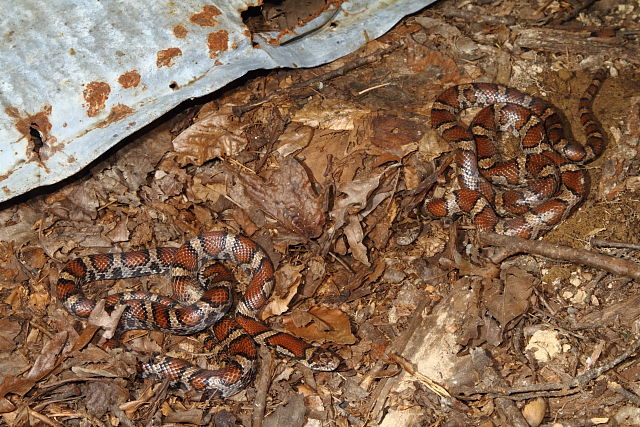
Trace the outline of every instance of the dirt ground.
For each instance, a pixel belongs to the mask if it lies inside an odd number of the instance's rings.
[[[328,425],[437,426],[640,425],[640,365],[637,360],[640,296],[640,1],[470,1],[443,1],[401,21],[390,32],[348,56],[319,68],[255,72],[228,88],[167,115],[66,183],[0,206],[0,414],[7,425],[194,425],[313,426]],[[274,327],[334,348],[343,361],[336,372],[317,372],[262,349],[256,381],[231,398],[220,399],[178,386],[139,377],[137,366],[155,354],[167,353],[206,367],[216,363],[197,336],[172,336],[153,331],[128,331],[116,347],[106,346],[97,328],[70,316],[56,299],[55,284],[63,265],[76,256],[180,244],[207,230],[228,230],[249,236],[264,248],[276,265],[276,289],[263,317]],[[586,166],[592,182],[589,197],[569,218],[525,251],[486,242],[466,217],[436,221],[424,214],[423,199],[455,182],[455,168],[445,168],[452,148],[431,128],[430,111],[435,97],[447,87],[474,81],[502,83],[551,102],[560,111],[570,136],[585,141],[578,117],[578,101],[599,66],[607,69],[608,77],[593,105],[608,140],[604,154]],[[150,277],[93,283],[86,292],[97,298],[131,289],[171,294],[169,277]]]

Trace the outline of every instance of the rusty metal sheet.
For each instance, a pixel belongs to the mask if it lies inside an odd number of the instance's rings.
[[[435,0],[330,0],[309,17],[284,30],[251,33],[243,21],[242,12],[262,4],[261,0],[225,0],[161,2],[143,5],[136,1],[55,0],[50,2],[36,0],[2,1],[3,13],[0,19],[3,42],[0,49],[0,202],[41,186],[55,183],[77,172],[128,135],[149,123],[185,100],[210,93],[254,69],[285,67],[311,67],[335,60],[383,34],[403,17],[424,7]]]

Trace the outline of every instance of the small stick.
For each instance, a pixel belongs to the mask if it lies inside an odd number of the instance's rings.
[[[603,239],[593,238],[590,242],[591,245],[595,247],[621,248],[627,249],[640,250],[640,245],[636,244],[633,244],[625,242],[621,242],[611,241]]]
[[[617,393],[627,399],[635,405],[640,407],[640,396],[626,389],[620,384],[611,380],[607,385],[608,389]]]
[[[590,382],[634,355],[640,348],[640,338],[631,343],[623,353],[597,367],[595,367],[565,382],[532,384],[524,386],[509,388],[490,388],[486,387],[478,388],[473,388],[461,387],[461,392],[455,397],[465,400],[475,400],[485,397],[505,397],[514,400],[522,400],[529,399],[540,396],[544,397],[563,396],[574,394]]]
[[[452,397],[450,393],[442,386],[438,384],[425,375],[415,369],[413,365],[408,361],[404,358],[394,353],[390,352],[388,355],[391,359],[397,363],[406,371],[411,375],[415,377],[420,381],[428,388],[433,392],[440,396],[444,398],[451,399]]]
[[[257,390],[254,405],[253,403],[252,423],[252,427],[261,427],[264,419],[264,415],[266,407],[266,401],[272,378],[273,360],[270,350],[263,346],[259,348],[261,362],[258,376],[255,383],[256,389]]]
[[[633,278],[634,279],[640,279],[640,265],[633,262],[586,250],[553,244],[535,240],[528,240],[511,236],[507,236],[489,232],[478,232],[479,240],[484,244],[501,246],[507,249],[508,253],[500,260],[491,260],[495,263],[498,263],[507,256],[522,252],[544,256],[555,259],[562,260],[585,265],[597,268],[619,275]]]

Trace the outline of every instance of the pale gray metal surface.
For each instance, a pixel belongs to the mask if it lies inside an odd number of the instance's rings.
[[[338,7],[331,6],[316,18],[286,34],[254,35],[255,47],[241,18],[241,12],[260,1],[223,0],[140,3],[132,0],[54,0],[50,2],[35,0],[0,0],[3,10],[0,20],[2,43],[0,48],[0,202],[37,187],[57,182],[77,172],[122,139],[160,116],[185,100],[210,93],[254,69],[285,67],[311,67],[335,60],[385,33],[404,16],[423,8],[435,0],[347,0]]]

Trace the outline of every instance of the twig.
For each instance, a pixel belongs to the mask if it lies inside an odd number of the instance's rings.
[[[594,293],[597,288],[599,284],[609,273],[605,271],[601,271],[598,275],[592,282],[588,287],[586,291],[585,301],[590,302]]]
[[[400,354],[403,352],[411,338],[423,321],[423,313],[427,306],[429,300],[423,299],[414,311],[405,331],[399,337],[393,341],[389,347],[388,352]],[[374,425],[378,420],[379,415],[382,411],[386,398],[392,387],[393,383],[387,378],[383,378],[377,385],[370,395],[368,405],[368,419],[373,421]],[[381,371],[386,361],[380,358],[364,377],[360,384],[363,389],[367,390],[376,377],[372,373]]]
[[[406,192],[409,195],[416,195],[429,190],[433,184],[435,184],[437,180],[445,171],[453,161],[455,156],[455,151],[451,151],[443,158],[442,162],[438,168],[428,177],[424,179],[417,185],[415,189]],[[427,216],[429,214],[423,213]]]
[[[266,400],[272,378],[273,362],[273,358],[270,351],[266,347],[261,346],[259,351],[260,353],[261,362],[259,370],[259,374],[256,380],[255,385],[257,390],[254,405],[252,416],[252,427],[261,427],[264,419],[264,415],[266,407]]]
[[[63,425],[52,419],[43,414],[31,409],[28,409],[29,416],[34,418],[42,423],[54,427],[62,427]]]
[[[514,45],[520,48],[562,54],[569,50],[572,54],[593,55],[605,55],[612,58],[619,57],[628,57],[634,64],[638,63],[637,54],[637,50],[634,45],[627,42],[624,37],[593,37],[591,31],[577,31],[559,30],[546,27],[542,28],[513,28]]]
[[[378,84],[367,88],[362,90],[357,93],[359,96],[369,92],[373,90],[388,86],[388,85],[392,84],[388,82],[386,83]]]
[[[333,252],[329,252],[329,255],[351,273],[354,274],[355,274],[355,270],[343,260],[342,260],[340,256]]]
[[[334,78],[339,77],[356,68],[379,61],[381,57],[399,48],[402,45],[399,43],[395,43],[384,49],[381,49],[365,57],[358,58],[343,66],[337,69],[332,71],[301,82],[296,83],[289,87],[284,89],[278,90],[261,99],[242,105],[233,107],[232,109],[234,114],[239,116],[272,99],[281,95],[318,83],[330,80]]]
[[[164,402],[166,398],[169,385],[169,380],[165,379],[160,385],[159,389],[155,390],[156,392],[154,398],[149,402],[150,406],[147,411],[147,415],[148,414],[144,423],[145,427],[150,427],[156,424],[161,414],[159,411],[161,410],[162,402]]]
[[[609,381],[607,385],[608,389],[622,396],[627,399],[635,405],[640,407],[640,396],[626,389],[618,383],[613,381]]]
[[[452,398],[451,394],[443,387],[435,382],[425,375],[416,370],[412,364],[404,358],[394,353],[388,353],[389,357],[397,363],[406,371],[410,374],[414,376],[420,381],[428,388],[435,393],[441,397],[445,398],[450,399]]]
[[[535,11],[533,15],[536,16],[541,14],[554,0],[546,0],[544,4],[542,5],[537,9]]]
[[[566,246],[557,245],[535,240],[528,240],[516,237],[500,235],[495,233],[487,232],[478,232],[479,240],[484,244],[495,245],[501,246],[506,248],[508,252],[507,256],[522,252],[544,256],[555,259],[562,260],[598,268],[619,275],[629,277],[636,279],[640,279],[640,264],[598,253],[582,249],[573,248]],[[499,263],[503,258],[499,260],[492,259],[492,262]]]
[[[636,244],[633,244],[625,242],[621,242],[611,241],[603,239],[594,238],[590,240],[590,244],[595,247],[621,248],[627,249],[640,250],[640,245]]]
[[[493,25],[502,25],[509,26],[513,25],[518,21],[514,17],[509,15],[505,16],[496,16],[482,13],[482,8],[473,6],[464,9],[462,8],[450,6],[443,6],[439,11],[444,17],[451,18],[460,18],[468,22],[480,22]]]
[[[472,364],[477,372],[482,372],[484,380],[488,380],[494,384],[501,384],[505,382],[497,369],[494,368],[494,362],[485,350],[480,348],[476,348],[470,351]],[[524,418],[521,411],[517,407],[512,400],[501,397],[495,397],[495,405],[502,410],[508,420],[507,424],[512,426],[523,427],[528,427],[529,425]]]
[[[473,388],[462,391],[457,397],[461,399],[470,400],[479,399],[485,397],[503,397],[515,400],[524,400],[539,396],[548,397],[566,396],[577,392],[591,381],[624,361],[630,357],[640,349],[640,338],[633,343],[623,353],[598,367],[588,370],[569,381],[562,382],[535,384],[507,389],[491,388]]]

